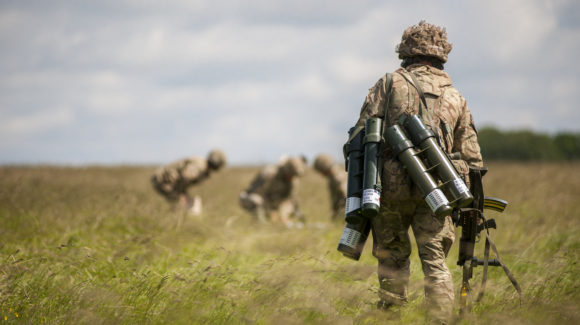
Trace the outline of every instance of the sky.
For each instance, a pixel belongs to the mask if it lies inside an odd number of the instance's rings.
[[[164,1],[118,0],[82,1],[0,1],[0,9],[0,164],[164,164],[190,155],[205,156],[213,148],[223,149],[231,165],[259,164],[277,161],[281,155],[304,155],[310,159],[323,152],[340,159],[347,132],[356,121],[366,92],[383,75],[400,67],[395,49],[405,28],[422,20],[445,27],[453,47],[445,68],[466,100],[478,127],[492,126],[502,129],[526,129],[553,134],[560,132],[580,132],[580,66],[575,62],[580,56],[580,2],[571,0],[429,1],[327,0]]]

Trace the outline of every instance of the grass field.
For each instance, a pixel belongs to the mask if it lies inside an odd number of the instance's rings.
[[[368,242],[360,262],[349,260],[335,250],[344,226],[342,222],[329,223],[330,205],[325,180],[310,169],[303,178],[299,201],[309,223],[302,229],[287,229],[274,225],[256,225],[237,205],[237,195],[249,182],[258,168],[232,167],[221,171],[193,190],[204,199],[204,215],[193,217],[171,212],[165,201],[151,189],[148,179],[154,168],[128,166],[75,168],[73,167],[0,167],[0,323],[51,324],[381,324],[389,321],[389,315],[375,310],[377,279],[375,262]],[[506,199],[510,203],[505,213],[487,213],[497,220],[499,229],[491,233],[504,260],[520,283],[524,293],[521,303],[501,268],[491,268],[484,298],[461,323],[468,324],[580,324],[580,213],[578,207],[580,196],[580,163],[552,164],[492,163],[485,179],[486,194]],[[422,273],[415,248],[411,263],[410,303],[401,310],[400,323],[416,324],[424,322]],[[456,264],[458,239],[448,260],[457,291],[462,272]],[[482,269],[476,267],[472,283],[477,291]],[[479,253],[483,248],[483,242],[478,245]]]

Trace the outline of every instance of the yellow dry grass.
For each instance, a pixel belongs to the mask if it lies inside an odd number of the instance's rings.
[[[238,192],[249,184],[258,167],[238,167],[226,168],[192,191],[204,198],[204,214],[200,217],[192,217],[171,211],[163,200],[149,186],[149,176],[154,168],[126,166],[73,168],[68,166],[0,167],[0,318],[8,323],[93,324],[179,323],[240,324],[376,324],[388,322],[391,316],[375,310],[376,263],[370,252],[370,241],[360,261],[351,261],[337,253],[336,246],[343,228],[342,222],[330,223],[330,205],[325,180],[311,170],[303,178],[300,193],[301,208],[309,220],[305,229],[285,229],[276,225],[256,225],[237,203]],[[521,304],[500,268],[491,268],[485,297],[462,322],[466,324],[501,322],[507,324],[580,324],[580,268],[577,263],[580,253],[580,217],[578,202],[580,195],[580,163],[492,163],[485,179],[486,194],[506,199],[510,203],[504,214],[489,214],[497,220],[499,229],[491,233],[504,259],[521,284],[524,294]],[[421,271],[415,249],[413,254],[409,305],[401,309],[399,322],[412,324],[424,321]],[[455,264],[458,246],[455,242],[448,262],[458,289],[461,271]],[[473,283],[477,290],[481,268],[476,268]]]

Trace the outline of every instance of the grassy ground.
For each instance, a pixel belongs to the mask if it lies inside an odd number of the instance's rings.
[[[152,168],[130,166],[73,168],[39,167],[0,167],[0,323],[59,324],[156,324],[160,323],[259,324],[374,324],[389,322],[391,315],[376,311],[376,264],[368,242],[360,262],[355,262],[341,256],[335,249],[343,228],[342,222],[329,223],[329,200],[324,179],[311,170],[304,176],[300,193],[301,206],[309,221],[305,229],[286,229],[273,225],[255,225],[237,205],[237,195],[250,181],[257,169],[237,167],[218,172],[194,191],[204,199],[203,217],[192,217],[172,212],[148,184]],[[504,214],[488,214],[497,219],[499,230],[491,232],[502,256],[522,286],[523,298],[521,302],[500,268],[490,269],[486,295],[461,322],[465,324],[503,323],[508,324],[580,324],[580,215],[577,204],[580,197],[580,164],[533,164],[493,163],[485,180],[486,194],[503,198],[511,202]],[[412,324],[424,322],[422,279],[417,253],[414,248],[411,264],[410,304],[400,310],[400,322]],[[457,256],[457,241],[448,260],[458,290],[462,271],[455,264]],[[476,268],[472,282],[476,289],[481,278],[481,268]]]

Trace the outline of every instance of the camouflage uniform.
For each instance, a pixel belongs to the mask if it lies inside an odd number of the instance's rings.
[[[169,202],[174,203],[183,204],[188,208],[192,208],[194,204],[194,200],[188,195],[187,191],[190,186],[200,183],[208,177],[211,171],[220,169],[225,163],[225,157],[224,153],[218,150],[214,150],[209,153],[207,160],[201,157],[194,156],[179,160],[158,169],[154,173],[151,178],[152,185],[157,192],[166,198]],[[196,196],[196,200],[200,206],[202,201]],[[179,202],[181,200],[186,202]]]
[[[306,165],[302,158],[295,157],[291,157],[282,160],[278,166],[270,165],[264,168],[253,180],[248,188],[240,193],[239,202],[242,208],[252,213],[255,218],[259,221],[264,222],[268,219],[274,222],[281,222],[289,227],[303,223],[304,219],[299,209],[296,197],[299,185],[299,177],[304,173]],[[290,219],[292,218],[298,219],[296,222]]]
[[[321,173],[323,175],[328,178],[328,187],[330,194],[332,214],[331,219],[335,220],[344,215],[347,183],[347,174],[343,166],[333,162],[333,158],[326,154],[321,154],[314,160],[314,169]]]
[[[407,300],[407,287],[410,273],[409,269],[411,245],[408,229],[412,228],[417,244],[425,278],[425,293],[429,314],[432,318],[445,322],[451,315],[454,297],[452,278],[445,259],[455,238],[454,229],[450,216],[438,219],[429,209],[404,169],[388,148],[383,148],[381,208],[378,215],[371,220],[373,235],[373,255],[378,259],[379,295],[379,306],[385,307],[395,304],[404,304]],[[387,111],[385,116],[387,95],[386,74],[370,89],[362,107],[357,126],[363,125],[368,117],[386,117],[385,128],[394,124],[404,114],[417,114],[421,100],[410,73],[414,74],[425,94],[428,109],[424,111],[423,120],[439,137],[443,150],[448,153],[461,152],[461,160],[453,160],[455,167],[468,185],[468,165],[482,166],[482,159],[473,120],[465,100],[453,86],[447,73],[430,65],[412,64],[405,68],[401,68],[392,74],[392,87]],[[445,30],[422,22],[407,29],[397,50],[400,58],[405,59],[421,53],[426,56],[431,56],[445,62],[451,46],[446,40]]]

